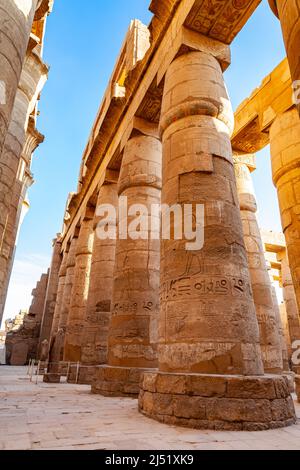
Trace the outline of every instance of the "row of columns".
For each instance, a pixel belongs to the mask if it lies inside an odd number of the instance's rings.
[[[144,239],[132,240],[130,236],[132,218],[120,210],[118,218],[119,230],[124,217],[128,217],[129,237],[119,236],[108,242],[97,238],[98,215],[86,214],[63,259],[59,274],[57,301],[54,317],[52,348],[57,351],[56,334],[61,346],[58,358],[93,367],[92,392],[115,396],[139,396],[140,412],[167,423],[192,425],[198,427],[232,429],[262,429],[294,423],[295,415],[286,375],[288,368],[277,302],[271,284],[256,216],[257,209],[247,156],[237,153],[233,159],[230,137],[233,127],[233,115],[219,62],[209,53],[191,51],[176,58],[169,67],[165,79],[159,137],[135,130],[125,146],[118,185],[103,185],[99,193],[97,206],[109,201],[115,206],[126,197],[128,206],[142,204],[149,208],[162,202],[170,207],[203,204],[205,213],[205,240],[202,250],[186,250],[187,239],[160,240],[159,223],[147,227]],[[171,234],[177,230],[171,217]]]

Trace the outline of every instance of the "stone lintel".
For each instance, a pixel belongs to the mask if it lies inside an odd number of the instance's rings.
[[[157,80],[158,85],[161,83],[170,65],[173,61],[175,57],[189,50],[192,51],[198,51],[208,53],[214,56],[219,62],[223,71],[224,72],[229,66],[231,62],[231,55],[230,46],[208,37],[204,35],[188,29],[183,25],[170,46],[166,54],[163,62],[158,71]]]
[[[237,109],[235,113],[235,127],[232,138],[232,144],[235,149],[249,153],[254,153],[259,151],[269,144],[269,132],[270,128],[277,116],[292,108],[293,104],[292,89],[292,84],[289,66],[287,59],[284,59],[262,82],[260,86],[254,90],[250,97],[243,101]]]
[[[147,136],[154,137],[159,139],[159,132],[158,127],[156,124],[146,120],[139,117],[134,117],[128,126],[121,140],[120,148],[120,152],[123,151],[126,144],[131,137],[136,134],[141,134]]]
[[[275,253],[279,253],[283,251],[285,252],[286,250],[286,243],[285,238],[283,233],[264,230],[261,230],[262,239],[266,249],[266,251]]]

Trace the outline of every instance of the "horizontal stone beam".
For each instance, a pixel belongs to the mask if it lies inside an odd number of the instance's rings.
[[[262,82],[260,86],[255,90],[250,97],[243,101],[236,111],[235,116],[235,127],[232,139],[233,148],[248,153],[254,153],[259,151],[269,144],[269,129],[277,115],[286,111],[293,106],[293,92],[290,71],[287,59],[284,59]]]

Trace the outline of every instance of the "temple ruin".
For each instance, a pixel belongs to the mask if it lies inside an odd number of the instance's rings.
[[[134,19],[131,23],[83,154],[76,193],[68,197],[62,231],[54,240],[51,267],[38,283],[28,317],[31,324],[7,338],[8,354],[26,362],[33,357],[33,347],[20,338],[25,330],[32,329],[37,360],[46,361],[45,381],[58,383],[63,375],[72,383],[90,384],[92,393],[108,397],[131,397],[137,399],[140,413],[162,423],[202,429],[256,431],[292,425],[296,420],[293,395],[295,385],[300,400],[300,365],[293,362],[294,343],[300,340],[300,196],[299,185],[300,125],[296,83],[300,78],[300,0],[269,0],[271,8],[281,23],[288,57],[272,71],[243,103],[233,112],[223,75],[231,63],[230,46],[262,0],[152,0],[150,7],[153,16],[149,27]],[[204,243],[200,250],[187,249],[188,236],[177,237],[175,217],[169,219],[170,239],[161,238],[160,215],[140,217],[140,237],[130,238],[135,215],[123,211],[124,199],[129,207],[190,207],[194,231],[198,227],[194,211],[197,205],[204,205]],[[277,189],[283,233],[265,232],[258,226],[257,203],[251,174],[256,170],[256,153],[268,145],[270,149],[274,185]],[[16,179],[18,165],[7,168],[8,173],[0,172],[0,193],[4,194],[1,205],[0,235],[2,240],[1,289],[3,300],[6,289],[20,199],[25,198],[26,190],[17,180],[18,198],[7,189],[8,177]],[[23,66],[37,67],[33,97],[39,94],[48,72],[40,57],[41,32],[52,2],[32,1],[31,16],[26,24],[19,24],[24,39],[32,27],[27,55]],[[11,158],[17,163],[23,160],[27,174],[32,151],[42,138],[35,129],[35,99],[31,98],[27,134],[26,157],[20,145]],[[13,97],[18,98],[18,83],[12,80],[11,100],[0,116],[2,121],[0,137],[1,165],[5,165],[13,111]],[[99,207],[113,208],[117,218],[99,212]],[[98,236],[104,224],[111,236],[104,239]],[[276,292],[281,287],[284,301],[279,303]],[[122,232],[125,218],[130,228]],[[0,80],[2,54],[0,45]],[[25,47],[19,53],[26,57]]]

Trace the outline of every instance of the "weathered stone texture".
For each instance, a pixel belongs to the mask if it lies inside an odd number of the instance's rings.
[[[48,343],[50,340],[51,332],[56,302],[57,300],[57,295],[59,279],[59,273],[62,260],[61,255],[61,243],[60,239],[55,239],[54,243],[52,260],[51,264],[47,289],[44,307],[40,334],[39,341],[39,348],[41,352],[42,343],[46,340]]]
[[[291,110],[277,117],[271,128],[270,135],[271,153],[273,177],[273,181],[277,188],[283,229],[285,235],[287,246],[287,250],[292,277],[299,311],[300,305],[300,221],[299,215],[300,207],[300,194],[299,190],[300,176],[299,164],[300,144],[300,121],[296,109]]]
[[[201,251],[186,251],[186,240],[166,240],[162,242],[161,274],[162,278],[161,297],[159,362],[161,371],[210,373],[251,374],[263,373],[259,343],[259,335],[243,237],[230,142],[233,118],[230,102],[227,95],[220,66],[214,57],[205,53],[192,52],[176,59],[171,65],[166,76],[162,110],[161,126],[163,133],[163,181],[162,202],[171,206],[175,204],[205,204],[205,244]]]
[[[68,315],[64,355],[64,360],[69,361],[76,362],[81,360],[81,350],[83,342],[83,338],[85,323],[85,318],[90,278],[94,236],[93,223],[93,219],[85,219],[82,223],[77,243],[76,252],[74,274],[73,284],[71,294],[69,313]]]
[[[234,157],[234,162],[237,185],[243,228],[244,238],[248,259],[248,263],[255,306],[260,332],[260,343],[265,373],[278,373],[283,371],[282,346],[280,332],[280,316],[274,303],[272,286],[268,272],[265,258],[263,244],[256,215],[257,209],[257,205],[255,193],[250,171],[250,168],[255,169],[255,160],[249,163],[247,159],[248,155],[236,154]]]
[[[159,239],[160,227],[158,216],[154,227],[150,225],[150,219],[143,216],[145,221],[140,220],[140,227],[133,227],[134,217],[128,216],[128,236],[119,234],[116,246],[116,255],[113,290],[113,304],[108,341],[108,366],[103,370],[97,369],[96,383],[91,390],[95,393],[99,393],[123,396],[138,396],[138,386],[143,370],[157,366],[158,318],[159,313],[160,251],[160,243]],[[151,214],[151,204],[160,204],[161,190],[161,143],[157,138],[149,135],[139,135],[130,138],[125,147],[118,188],[119,196],[125,198],[128,208],[137,204],[143,204]],[[119,209],[119,231],[127,212],[127,208]],[[138,239],[133,239],[133,231],[140,231],[141,235]]]
[[[285,253],[280,254],[283,295],[284,298],[287,316],[289,333],[290,341],[292,343],[300,339],[300,319],[298,307],[294,287],[290,270],[289,263],[286,251]]]
[[[139,398],[139,407],[143,414],[168,424],[192,427],[198,429],[231,430],[242,430],[259,431],[267,429],[286,426],[296,422],[294,405],[290,394],[287,380],[283,377],[269,376],[248,378],[239,376],[193,375],[172,374],[149,372],[143,375],[141,382],[141,392]]]
[[[279,17],[283,33],[283,36],[286,48],[291,73],[293,81],[300,80],[300,59],[299,55],[300,45],[300,0],[269,0],[271,7],[275,14]],[[300,106],[298,106],[299,110],[300,112]]]
[[[97,229],[101,219],[96,213],[94,220],[94,231],[95,231],[89,289],[84,331],[83,338],[81,359],[82,364],[89,365],[94,365],[105,364],[107,360],[108,332],[111,314],[113,282],[113,277],[115,261],[116,240],[112,238],[103,240],[97,236]],[[115,207],[117,214],[118,204],[117,184],[106,184],[101,187],[99,192],[96,210],[102,205],[110,205]],[[107,218],[105,223],[109,223],[110,229],[114,230],[116,224],[115,220],[107,221]]]
[[[23,0],[22,2],[15,0],[2,0],[0,6],[0,33],[1,37],[0,60],[0,73],[1,95],[2,98],[0,116],[0,155],[1,155],[11,115],[24,60],[36,7],[38,0]]]

